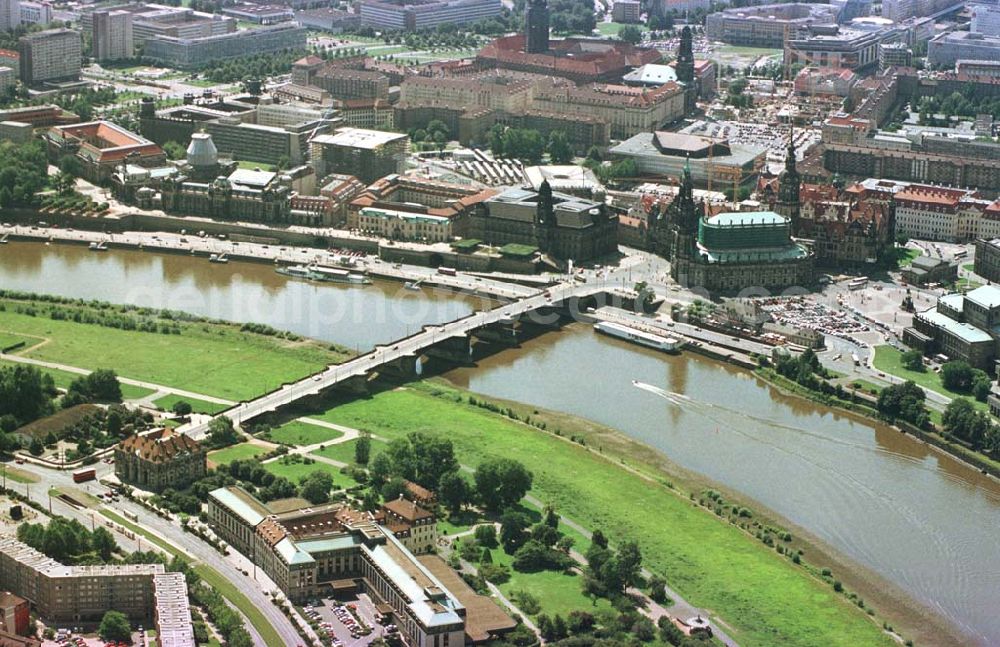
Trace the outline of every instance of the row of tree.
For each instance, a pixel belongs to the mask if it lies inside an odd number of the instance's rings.
[[[573,149],[565,132],[560,130],[552,131],[547,138],[537,130],[531,129],[506,127],[497,123],[489,132],[489,147],[494,156],[517,159],[529,164],[538,164],[547,152],[553,164],[568,164],[573,158]]]

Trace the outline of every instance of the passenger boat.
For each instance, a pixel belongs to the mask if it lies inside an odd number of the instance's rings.
[[[95,242],[90,242],[89,247],[90,251],[107,251],[108,249],[107,245],[102,242]]]
[[[278,266],[275,271],[280,274],[296,278],[308,279],[312,278],[312,272],[308,266],[300,265],[292,265],[288,266]]]
[[[342,269],[313,265],[308,268],[310,272],[309,278],[324,282],[346,283],[363,285],[371,283],[371,280],[362,274]]]
[[[408,281],[404,283],[404,288],[410,290],[419,291],[421,288],[422,279],[415,281]]]
[[[674,353],[678,352],[683,343],[672,337],[666,337],[636,329],[629,326],[617,323],[603,321],[594,324],[594,328],[597,332],[665,352]]]
[[[209,262],[216,263],[228,263],[229,261],[228,257],[224,254],[211,254],[209,257]]]

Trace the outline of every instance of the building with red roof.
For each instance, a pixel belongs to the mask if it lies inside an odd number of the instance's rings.
[[[45,135],[50,159],[56,162],[67,155],[74,156],[81,161],[83,168],[83,177],[91,182],[100,183],[110,180],[116,168],[126,163],[147,168],[155,168],[166,164],[166,155],[158,145],[109,121],[95,121],[79,124],[51,127]]]

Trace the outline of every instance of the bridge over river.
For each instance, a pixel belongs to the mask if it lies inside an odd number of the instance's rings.
[[[426,326],[419,332],[391,343],[379,346],[346,362],[329,366],[325,370],[279,388],[250,401],[242,402],[218,414],[229,418],[237,425],[333,388],[364,392],[368,381],[376,375],[407,379],[417,375],[417,362],[422,357],[432,357],[459,364],[470,363],[472,355],[472,338],[501,346],[516,346],[521,325],[556,328],[564,318],[585,312],[587,308],[613,304],[629,306],[635,294],[605,284],[572,283],[566,282],[492,309],[473,313],[445,324]],[[180,430],[197,439],[203,438],[207,433],[209,421],[187,426]]]

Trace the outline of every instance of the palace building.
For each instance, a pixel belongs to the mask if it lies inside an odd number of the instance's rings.
[[[169,488],[182,488],[206,474],[206,453],[202,445],[189,436],[165,428],[153,432],[133,435],[121,441],[115,448],[115,474],[122,482],[131,484],[141,489],[156,492]]]

